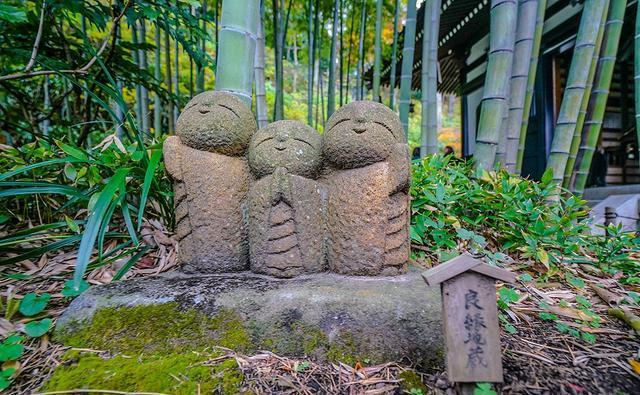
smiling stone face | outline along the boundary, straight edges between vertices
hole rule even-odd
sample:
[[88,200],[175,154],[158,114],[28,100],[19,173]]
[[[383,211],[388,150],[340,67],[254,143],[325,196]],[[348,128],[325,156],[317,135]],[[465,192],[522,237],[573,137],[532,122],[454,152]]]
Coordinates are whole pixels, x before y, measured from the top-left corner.
[[229,93],[216,91],[207,91],[195,96],[187,105],[178,118],[176,132],[182,143],[192,148],[204,151],[209,151],[231,156],[240,156],[246,151],[252,135],[257,130],[257,125],[252,113],[241,100]]
[[283,167],[290,173],[309,178],[314,178],[319,170],[321,155],[321,138],[315,130],[308,126],[296,121],[285,120],[272,123],[255,133],[250,143],[248,157],[250,166],[256,177],[260,178],[273,173],[276,168]]
[[369,101],[356,101],[343,106],[330,117],[326,126],[323,138],[323,151],[325,157],[334,167],[344,169],[355,168],[386,160],[389,156],[395,143],[404,143],[404,136],[401,124],[396,114],[382,104]]

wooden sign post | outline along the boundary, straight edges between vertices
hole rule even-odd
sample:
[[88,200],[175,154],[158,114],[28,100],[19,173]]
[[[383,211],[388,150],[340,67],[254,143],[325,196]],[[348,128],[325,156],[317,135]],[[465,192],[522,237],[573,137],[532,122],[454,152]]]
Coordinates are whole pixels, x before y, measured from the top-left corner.
[[463,383],[491,382],[503,382],[502,361],[495,281],[499,280],[511,283],[515,282],[515,275],[509,271],[488,265],[468,255],[461,255],[421,274],[428,285],[441,284],[443,311],[447,372],[449,381],[462,384],[459,389],[464,393],[473,391],[474,386]]

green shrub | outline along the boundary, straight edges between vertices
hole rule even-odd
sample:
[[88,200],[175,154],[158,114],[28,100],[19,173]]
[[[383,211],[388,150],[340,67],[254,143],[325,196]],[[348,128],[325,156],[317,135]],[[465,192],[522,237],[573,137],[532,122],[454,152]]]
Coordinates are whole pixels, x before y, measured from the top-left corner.
[[501,260],[503,254],[540,263],[550,275],[563,263],[611,262],[611,257],[615,255],[623,260],[612,266],[624,270],[627,275],[635,275],[640,269],[640,265],[624,258],[632,250],[638,251],[638,240],[628,235],[608,239],[590,234],[590,221],[586,201],[572,195],[556,197],[556,185],[551,183],[550,173],[546,173],[539,182],[513,175],[503,170],[475,175],[472,162],[435,155],[413,163],[411,236],[417,255],[423,256],[433,252],[461,249],[486,254],[491,261]]

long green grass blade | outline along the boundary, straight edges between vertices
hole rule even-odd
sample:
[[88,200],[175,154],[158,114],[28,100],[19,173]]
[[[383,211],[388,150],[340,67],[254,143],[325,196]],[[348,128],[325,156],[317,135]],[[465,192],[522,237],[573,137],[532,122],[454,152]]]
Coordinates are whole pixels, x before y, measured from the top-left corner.
[[7,179],[19,174],[35,169],[52,165],[63,163],[76,163],[81,161],[75,158],[58,158],[60,159],[55,159],[41,162],[21,167],[12,171],[7,172],[0,175],[0,181]]
[[126,175],[130,172],[130,168],[123,168],[117,170],[115,174],[105,186],[101,192],[93,209],[89,216],[87,224],[84,231],[78,252],[78,256],[73,280],[75,289],[78,290],[80,286],[99,232],[99,225],[103,222],[105,213],[106,213],[118,189],[124,184]]
[[113,278],[113,281],[117,281],[121,279],[124,274],[126,274],[149,249],[149,247],[145,246],[129,259],[116,273]]
[[152,154],[149,163],[146,170],[141,194],[138,217],[138,225],[137,229],[140,230],[142,225],[143,215],[144,213],[149,192],[157,167],[162,156],[162,150],[155,150]]

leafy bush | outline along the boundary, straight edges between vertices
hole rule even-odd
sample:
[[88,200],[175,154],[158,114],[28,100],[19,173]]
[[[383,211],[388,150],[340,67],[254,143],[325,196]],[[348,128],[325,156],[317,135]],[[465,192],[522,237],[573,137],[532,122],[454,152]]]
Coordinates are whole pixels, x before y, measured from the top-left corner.
[[1,261],[3,265],[15,263],[53,251],[80,243],[76,270],[75,287],[79,287],[96,245],[99,253],[98,264],[104,263],[102,254],[105,238],[127,239],[126,235],[108,230],[110,226],[118,230],[126,227],[130,240],[121,243],[111,254],[139,244],[137,235],[147,208],[147,215],[161,217],[170,225],[173,218],[171,186],[160,161],[162,153],[160,144],[151,142],[148,147],[140,147],[137,141],[126,146],[114,135],[110,135],[92,151],[60,142],[53,145],[41,139],[18,148],[3,146],[0,153],[0,199],[3,203],[0,207],[0,221],[14,229],[29,224],[38,224],[21,230],[0,239],[0,248],[14,255]]
[[[411,238],[419,256],[431,253],[459,248],[485,253],[491,260],[500,260],[505,253],[542,264],[541,271],[552,275],[561,263],[584,263],[591,262],[601,265],[615,255],[624,260],[625,255],[630,249],[638,250],[638,240],[628,235],[609,238],[590,234],[590,223],[586,202],[575,196],[557,196],[555,185],[551,183],[551,173],[546,173],[539,182],[513,175],[503,170],[476,175],[471,162],[443,156],[431,156],[413,164]],[[640,269],[640,264],[625,260],[612,265],[634,276]]]

